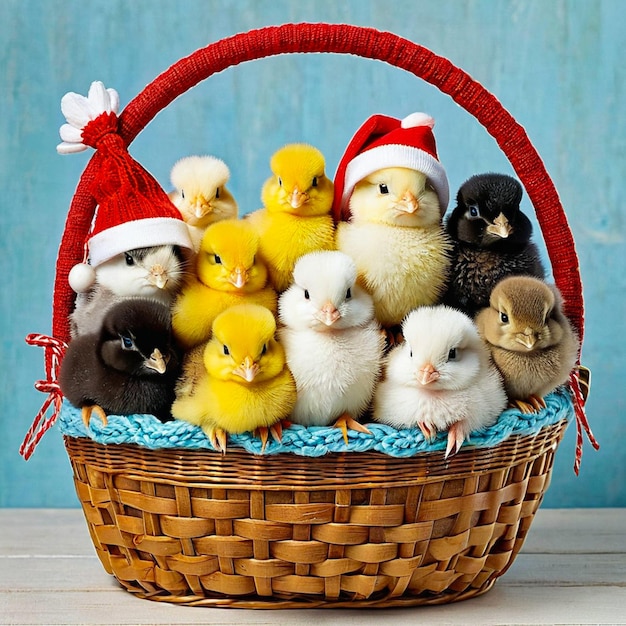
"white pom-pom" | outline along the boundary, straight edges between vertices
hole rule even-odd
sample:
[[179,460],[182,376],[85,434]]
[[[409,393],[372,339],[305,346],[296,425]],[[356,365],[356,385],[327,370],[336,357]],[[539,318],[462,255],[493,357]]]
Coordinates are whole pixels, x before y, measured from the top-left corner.
[[95,284],[96,278],[94,267],[86,263],[80,263],[73,266],[68,275],[68,283],[75,293],[83,293],[87,291]]
[[429,115],[425,113],[420,112],[416,112],[411,114],[404,118],[401,122],[401,128],[409,128],[423,126],[427,126],[433,128],[435,124],[435,120]]
[[57,151],[61,154],[67,154],[81,151],[87,148],[82,143],[82,131],[87,124],[103,113],[117,113],[119,108],[119,95],[114,89],[105,87],[101,81],[95,81],[91,84],[87,97],[73,92],[66,93],[61,100],[61,109],[68,123],[61,127],[60,134],[63,142],[57,146]]

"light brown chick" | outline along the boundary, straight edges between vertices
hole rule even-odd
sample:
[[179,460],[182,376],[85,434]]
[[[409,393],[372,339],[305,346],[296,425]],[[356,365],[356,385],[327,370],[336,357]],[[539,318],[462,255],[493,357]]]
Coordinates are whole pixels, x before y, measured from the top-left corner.
[[578,337],[562,311],[562,305],[559,291],[539,279],[528,276],[513,276],[505,279],[498,283],[492,292],[489,307],[480,311],[475,320],[480,333],[490,349],[494,362],[502,374],[507,393],[512,405],[527,413],[545,407],[543,397],[568,380],[569,374],[576,364],[579,348]]

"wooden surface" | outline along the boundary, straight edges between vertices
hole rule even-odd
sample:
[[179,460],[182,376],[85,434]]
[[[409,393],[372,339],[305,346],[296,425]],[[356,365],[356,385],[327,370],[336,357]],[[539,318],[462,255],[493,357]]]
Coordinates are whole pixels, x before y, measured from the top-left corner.
[[138,599],[120,588],[114,579],[105,573],[96,557],[80,509],[0,509],[0,624],[38,624],[222,624],[357,624],[361,626],[383,622],[398,624],[412,622],[430,624],[626,624],[626,509],[543,509],[538,512],[525,545],[512,567],[485,596],[450,605],[404,609],[350,610],[251,611],[236,609],[184,607]]

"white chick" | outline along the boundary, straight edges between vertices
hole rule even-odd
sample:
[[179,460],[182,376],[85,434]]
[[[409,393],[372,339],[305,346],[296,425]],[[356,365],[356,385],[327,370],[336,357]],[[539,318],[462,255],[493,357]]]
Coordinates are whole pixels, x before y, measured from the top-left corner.
[[180,212],[189,229],[194,249],[197,253],[204,232],[211,223],[226,219],[232,219],[237,217],[238,207],[236,201],[225,185],[230,177],[230,171],[227,165],[221,160],[213,156],[190,156],[179,160],[173,167],[170,175],[171,181],[175,189],[169,193],[169,197]]
[[344,440],[348,443],[347,428],[369,433],[370,431],[356,421],[369,406],[380,372],[385,339],[374,317],[374,309],[371,297],[356,284],[356,266],[350,257],[338,251],[319,251],[304,255],[296,263],[293,274],[295,282],[279,298],[279,319],[284,325],[279,331],[279,337],[284,346],[288,365],[296,382],[297,398],[291,419],[294,423],[318,426],[333,424],[342,429]]
[[379,384],[374,399],[373,416],[375,420],[399,428],[419,427],[427,440],[433,439],[437,431],[448,431],[446,458],[452,453],[456,453],[472,431],[492,425],[508,403],[500,375],[491,361],[489,352],[471,319],[462,312],[443,305],[418,308],[409,314],[402,325],[405,343],[396,347],[389,353],[385,380]]
[[95,267],[95,284],[88,292],[78,294],[74,311],[70,316],[72,337],[99,331],[106,312],[111,306],[128,297],[141,297],[155,299],[169,306],[182,285],[186,260],[178,246],[162,245],[152,247],[140,248],[122,253]]

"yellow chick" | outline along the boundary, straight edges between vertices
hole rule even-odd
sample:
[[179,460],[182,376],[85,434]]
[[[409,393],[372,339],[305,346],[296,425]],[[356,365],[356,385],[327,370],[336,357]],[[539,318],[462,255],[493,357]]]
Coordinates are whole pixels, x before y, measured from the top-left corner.
[[260,254],[268,266],[270,282],[279,293],[291,285],[293,269],[298,258],[309,252],[334,249],[334,225],[330,212],[333,200],[333,183],[325,174],[325,161],[321,152],[312,146],[305,144],[289,144],[277,151],[271,158],[270,165],[273,174],[263,186],[261,197],[264,207],[248,216],[260,236]]
[[196,260],[196,272],[183,287],[173,304],[172,311],[172,326],[174,335],[183,348],[187,350],[209,339],[213,322],[218,315],[229,307],[245,303],[257,304],[265,307],[275,314],[277,309],[277,294],[267,283],[267,269],[258,256],[258,236],[248,222],[243,220],[223,220],[209,226],[203,236]]
[[189,156],[178,161],[173,167],[170,176],[174,189],[168,196],[179,210],[188,227],[195,251],[198,251],[202,237],[206,228],[211,224],[218,221],[237,217],[238,207],[236,201],[225,185],[230,177],[230,170],[223,161],[213,156]]
[[194,390],[188,396],[179,392],[186,384],[180,384],[177,388],[179,393],[172,406],[172,416],[200,426],[207,435],[216,449],[225,452],[228,434],[236,434],[250,431],[258,433],[262,440],[264,449],[270,432],[280,442],[282,430],[280,422],[290,415],[296,400],[296,385],[287,366],[283,346],[275,339],[276,325],[274,315],[264,307],[246,304],[229,308],[218,316],[213,323],[211,340],[207,344],[203,354],[205,372],[195,384]]
[[371,294],[375,305],[375,316],[384,328],[400,324],[409,312],[418,306],[438,304],[444,290],[450,266],[451,243],[442,226],[439,199],[424,173],[407,168],[395,167],[378,170],[356,183],[350,200],[351,222],[340,222],[337,228],[337,248],[353,258],[357,266],[360,284]]
[[443,295],[451,262],[452,243],[444,231],[442,221],[449,199],[449,187],[445,171],[438,159],[433,131],[434,120],[425,113],[414,113],[401,120],[382,115],[373,115],[358,129],[340,161],[335,178],[333,215],[337,223],[336,246],[356,262],[359,282],[373,297],[377,321],[387,328],[399,325],[409,312],[418,306],[437,304]]

